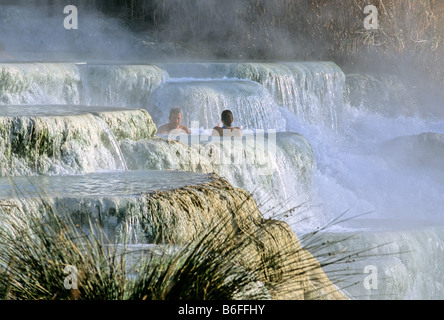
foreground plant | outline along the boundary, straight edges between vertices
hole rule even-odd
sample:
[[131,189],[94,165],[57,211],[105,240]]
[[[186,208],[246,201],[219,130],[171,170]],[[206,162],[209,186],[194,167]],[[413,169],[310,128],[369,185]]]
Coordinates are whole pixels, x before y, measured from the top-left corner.
[[[269,298],[264,287],[260,283],[255,270],[247,270],[235,262],[236,255],[252,241],[247,238],[241,239],[234,234],[221,234],[221,227],[216,226],[200,238],[185,246],[180,247],[167,245],[152,247],[139,246],[137,250],[129,251],[126,246],[112,243],[98,226],[92,223],[87,228],[78,226],[69,218],[58,215],[48,204],[42,203],[43,211],[24,210],[26,206],[2,202],[1,207],[2,215],[0,247],[0,293],[3,299],[34,300],[73,299],[98,300],[148,299],[163,300],[172,299],[203,300],[208,299]],[[138,249],[145,256],[134,263],[133,257]]]
[[[79,298],[94,299],[123,299],[126,291],[127,284],[124,265],[112,246],[108,246],[104,235],[99,232],[86,232],[71,221],[62,219],[47,205],[45,212],[25,211],[19,205],[13,205],[7,208],[8,214],[2,216],[0,247],[0,265],[4,274],[0,282],[5,290],[4,294],[6,299],[23,299],[28,300],[43,299],[47,300],[58,299],[75,299]],[[95,231],[91,224],[90,231]],[[6,207],[2,206],[3,212]]]
[[[288,224],[274,219],[264,219],[248,194],[226,214],[216,213],[186,241],[176,241],[173,228],[162,220],[162,212],[156,210],[156,200],[173,197],[170,193],[151,195],[146,204],[158,219],[159,228],[156,233],[160,240],[155,243],[130,245],[124,235],[119,237],[119,244],[109,240],[98,223],[91,221],[86,225],[78,226],[67,213],[56,212],[49,198],[33,199],[18,197],[14,200],[0,201],[0,288],[3,298],[32,300],[36,299],[135,300],[143,299],[154,300],[279,299],[343,299],[341,295],[322,270],[323,265],[340,263],[349,256],[333,253],[320,262],[311,254],[322,249],[328,250],[328,244],[317,242],[312,236],[303,238],[303,247]],[[184,200],[193,190],[189,190],[178,198]],[[175,210],[187,210],[186,205]],[[179,227],[183,227],[184,221],[179,220]]]

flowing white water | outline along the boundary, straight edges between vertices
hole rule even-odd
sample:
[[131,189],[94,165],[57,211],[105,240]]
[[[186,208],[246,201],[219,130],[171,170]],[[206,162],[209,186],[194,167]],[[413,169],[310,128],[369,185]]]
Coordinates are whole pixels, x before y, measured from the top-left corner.
[[23,104],[79,104],[79,99],[78,84],[80,80],[80,74],[75,64],[71,63],[0,63],[0,75],[1,79],[0,94],[0,105]]
[[118,65],[96,64],[85,64],[79,65],[79,69],[81,80],[81,86],[80,95],[82,104],[99,106],[104,105],[121,107],[144,108],[151,93],[155,89],[168,78],[168,74],[162,69],[153,65]]
[[[175,77],[190,75],[199,78],[206,77],[210,78],[233,77],[255,81],[267,88],[280,108],[274,106],[275,113],[285,118],[286,127],[283,131],[300,133],[307,138],[313,148],[315,159],[315,168],[311,188],[306,195],[309,220],[299,221],[308,215],[297,214],[287,219],[299,236],[324,226],[342,214],[344,219],[352,219],[329,227],[319,240],[324,243],[330,239],[341,240],[358,231],[358,236],[329,245],[326,250],[342,252],[343,256],[365,250],[369,250],[343,267],[349,270],[347,285],[358,283],[345,289],[350,296],[361,299],[440,299],[444,297],[444,277],[436,270],[444,261],[444,212],[443,153],[444,121],[438,116],[421,117],[424,111],[397,76],[344,75],[341,70],[330,63],[220,64],[202,64],[194,65],[180,64],[165,66]],[[296,175],[291,170],[280,176],[282,182],[274,186],[284,190],[275,201],[282,201],[287,193],[304,191],[290,184]],[[374,286],[365,285],[369,270],[375,270]],[[337,275],[338,265],[324,267],[334,279]],[[279,163],[278,170],[283,170],[288,164]],[[365,213],[365,218],[355,217]],[[246,183],[245,188],[252,188]]]
[[221,123],[220,116],[223,110],[230,109],[236,115],[235,124],[245,129],[274,129],[278,131],[283,131],[285,127],[285,119],[280,114],[275,112],[275,104],[268,90],[256,82],[234,79],[199,79],[178,78],[167,81],[155,91],[148,110],[158,122],[167,122],[169,108],[173,106],[181,106],[183,110],[183,115],[189,127],[192,121],[197,121],[200,128],[211,128]]
[[[322,127],[304,123],[296,128],[308,138],[315,151],[317,167],[313,184],[313,192],[321,205],[320,212],[332,217],[348,210],[347,217],[367,213],[364,219],[355,218],[338,226],[334,236],[335,227],[329,229],[324,239],[344,239],[350,233],[359,231],[358,236],[341,244],[331,245],[338,250],[351,253],[367,249],[366,258],[361,257],[347,265],[356,274],[348,285],[355,281],[359,284],[349,287],[348,292],[358,299],[442,299],[444,279],[438,270],[444,261],[443,239],[444,223],[444,184],[442,179],[443,161],[442,135],[444,131],[444,121],[438,117],[424,118],[413,116],[412,110],[403,107],[413,105],[398,82],[396,87],[380,87],[380,95],[386,97],[392,95],[399,99],[403,97],[402,104],[372,105],[372,101],[362,102],[358,108],[345,103],[340,120],[340,134]],[[379,280],[374,287],[368,285],[369,268],[375,266],[373,277]],[[367,94],[362,88],[353,94]],[[325,268],[335,274],[335,266]],[[384,108],[392,108],[384,112],[377,112]],[[420,135],[426,132],[434,133]]]
[[[326,239],[340,239],[352,232],[359,232],[359,237],[330,246],[331,250],[357,251],[389,243],[372,252],[372,257],[349,264],[357,271],[352,281],[360,283],[347,291],[356,298],[443,298],[444,281],[441,272],[434,272],[444,261],[444,215],[443,150],[444,121],[436,117],[423,118],[417,115],[407,90],[398,81],[396,86],[381,85],[377,77],[371,76],[372,90],[380,91],[379,100],[371,100],[361,77],[345,75],[333,62],[312,63],[199,63],[165,64],[156,66],[138,65],[40,64],[2,64],[0,100],[5,116],[14,117],[14,104],[35,105],[35,113],[45,113],[40,104],[58,104],[57,115],[63,116],[64,112],[60,104],[82,103],[90,106],[105,105],[126,108],[146,108],[152,115],[157,125],[166,122],[169,109],[173,104],[183,108],[187,126],[198,123],[198,127],[192,127],[193,137],[205,135],[219,122],[218,116],[223,109],[234,110],[236,124],[243,127],[246,136],[257,136],[257,129],[276,130],[276,153],[273,159],[273,175],[261,177],[259,167],[239,165],[219,166],[219,172],[233,184],[256,194],[259,202],[268,201],[264,208],[278,207],[282,210],[305,204],[285,218],[299,236],[322,227],[345,211],[348,217],[370,212],[364,219],[356,218],[329,228],[321,235]],[[170,169],[175,154],[144,138],[140,141],[122,140],[114,136],[120,125],[135,131],[143,130],[135,124],[120,122],[117,116],[113,133],[101,119],[101,125],[95,124],[111,143],[111,151],[117,169],[125,169],[125,152],[140,152],[131,155],[132,163],[143,163],[157,169]],[[366,275],[363,270],[369,265],[377,266],[380,287],[368,290],[362,284]],[[157,163],[138,161],[138,157],[154,157]],[[90,152],[90,158],[98,154]],[[334,276],[333,269],[327,269]]]
[[116,163],[118,164],[118,169],[124,170],[128,170],[128,168],[119,146],[115,138],[107,124],[106,124],[104,120],[97,116],[94,116],[95,120],[103,130],[106,134],[108,139],[112,145],[113,153],[116,159]]

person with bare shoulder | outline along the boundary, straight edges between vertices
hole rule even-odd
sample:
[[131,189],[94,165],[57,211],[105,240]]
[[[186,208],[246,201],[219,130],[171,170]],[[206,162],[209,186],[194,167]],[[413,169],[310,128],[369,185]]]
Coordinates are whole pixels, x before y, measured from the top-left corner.
[[232,112],[229,110],[224,110],[221,115],[221,120],[223,124],[223,127],[217,126],[214,127],[212,132],[212,136],[219,136],[221,137],[225,135],[228,136],[233,136],[238,137],[242,136],[242,131],[240,127],[232,127],[232,122],[233,124],[234,118]]
[[169,121],[169,123],[163,125],[158,128],[158,133],[161,134],[191,134],[191,131],[186,126],[181,124],[182,118],[182,112],[180,108],[176,107],[175,107],[170,110]]

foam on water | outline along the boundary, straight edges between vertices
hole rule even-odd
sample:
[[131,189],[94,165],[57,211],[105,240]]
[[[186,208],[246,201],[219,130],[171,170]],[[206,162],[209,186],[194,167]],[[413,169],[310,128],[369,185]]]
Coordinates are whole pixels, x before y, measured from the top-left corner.
[[[324,127],[310,124],[298,119],[291,113],[287,113],[287,123],[293,124],[287,129],[297,130],[307,137],[314,149],[316,165],[312,188],[313,198],[320,203],[319,207],[311,212],[319,217],[318,222],[333,220],[342,213],[346,213],[344,219],[350,219],[333,228],[328,228],[322,241],[346,239],[349,234],[357,234],[347,241],[342,240],[328,248],[334,252],[354,253],[364,249],[366,258],[351,259],[344,267],[348,271],[349,287],[346,291],[353,297],[359,299],[442,299],[444,295],[443,275],[437,272],[444,261],[443,240],[444,220],[444,184],[442,178],[442,145],[438,142],[444,130],[444,121],[438,117],[422,118],[394,105],[392,110],[382,113],[377,111],[379,107],[361,105],[359,109],[345,102],[339,123],[342,130],[334,132]],[[368,266],[376,266],[380,287],[367,289],[364,285],[367,274],[364,270]],[[337,266],[326,267],[327,274],[336,275]],[[382,95],[387,96],[397,88],[385,87]],[[355,216],[366,214],[364,219]]]

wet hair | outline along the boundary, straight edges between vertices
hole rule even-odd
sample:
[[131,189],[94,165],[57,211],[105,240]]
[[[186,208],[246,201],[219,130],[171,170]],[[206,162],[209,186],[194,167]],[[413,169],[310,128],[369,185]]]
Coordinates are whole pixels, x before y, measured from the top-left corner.
[[233,121],[233,115],[231,111],[229,110],[224,110],[221,115],[221,119],[224,125],[228,126],[232,126],[231,125]]
[[170,116],[174,114],[182,114],[182,111],[180,107],[173,107],[175,108],[171,108],[170,111]]

